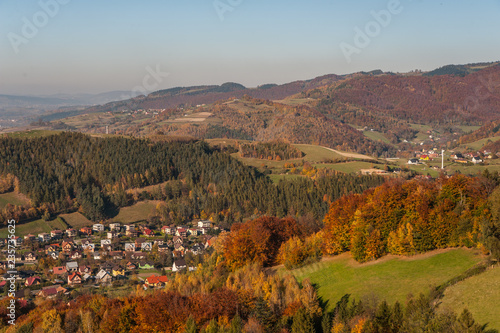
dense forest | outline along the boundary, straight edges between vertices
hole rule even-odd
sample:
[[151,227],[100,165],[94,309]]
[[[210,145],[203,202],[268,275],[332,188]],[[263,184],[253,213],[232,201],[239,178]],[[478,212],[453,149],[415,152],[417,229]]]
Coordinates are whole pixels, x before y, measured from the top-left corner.
[[243,143],[239,144],[239,153],[241,157],[274,160],[278,161],[292,159],[298,159],[304,156],[303,152],[293,146],[289,143],[278,140],[269,142],[247,143]]
[[[161,218],[165,221],[179,224],[204,213],[212,216],[217,221],[224,221],[229,224],[249,216],[265,214],[281,217],[289,215],[300,216],[311,214],[320,221],[328,209],[328,203],[347,193],[359,193],[368,188],[379,185],[385,180],[381,177],[369,176],[334,175],[320,178],[314,181],[306,178],[292,181],[284,181],[274,185],[268,177],[203,142],[166,142],[118,137],[112,138],[97,138],[75,133],[64,133],[46,137],[31,139],[0,138],[0,172],[6,188],[14,188],[32,199],[32,207],[17,207],[9,206],[1,212],[4,222],[10,217],[22,220],[46,214],[55,214],[79,209],[87,218],[95,221],[105,219],[116,214],[116,209],[131,204],[134,200],[147,199],[166,200],[159,211]],[[167,182],[153,193],[145,193],[139,198],[134,198],[125,190]]]

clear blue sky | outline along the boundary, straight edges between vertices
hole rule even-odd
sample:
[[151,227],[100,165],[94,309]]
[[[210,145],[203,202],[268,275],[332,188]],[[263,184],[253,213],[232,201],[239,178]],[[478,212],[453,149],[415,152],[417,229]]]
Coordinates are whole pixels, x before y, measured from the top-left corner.
[[[129,90],[141,85],[148,73],[145,67],[158,68],[170,74],[155,85],[156,89],[199,84],[219,84],[229,81],[238,82],[250,87],[266,83],[283,83],[331,73],[342,74],[365,70],[381,69],[386,71],[403,72],[415,69],[429,70],[443,65],[500,60],[500,0],[400,0],[399,13],[391,15],[389,24],[374,26],[368,45],[355,44],[355,27],[364,30],[376,21],[370,11],[386,10],[393,0],[303,0],[216,0],[232,8],[219,16],[212,0],[102,0],[0,0],[0,94],[95,93],[114,90]],[[42,3],[64,2],[52,17],[43,12]],[[22,34],[26,21],[41,26],[36,33]],[[340,46],[348,44],[357,48],[357,53],[352,53],[348,62]]]

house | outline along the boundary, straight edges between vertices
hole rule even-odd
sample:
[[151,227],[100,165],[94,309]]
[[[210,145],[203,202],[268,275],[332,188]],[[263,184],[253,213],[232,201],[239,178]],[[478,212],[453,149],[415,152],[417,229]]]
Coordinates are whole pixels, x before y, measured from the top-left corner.
[[135,225],[125,225],[126,235],[132,237],[137,237],[137,230]]
[[83,256],[81,251],[80,250],[76,250],[72,252],[71,253],[69,257],[73,260],[81,259]]
[[53,298],[62,293],[62,294],[67,292],[67,289],[64,288],[59,285],[55,285],[51,286],[43,287],[41,291],[39,292],[37,296],[47,298]]
[[131,259],[136,260],[142,260],[146,259],[146,254],[145,254],[142,252],[133,252],[131,255]]
[[48,254],[52,252],[56,252],[60,250],[60,245],[58,244],[49,244],[51,245],[46,245],[45,248],[45,253]]
[[420,164],[420,163],[419,159],[415,158],[411,158],[413,159],[409,159],[407,163],[409,165],[415,165]]
[[106,262],[102,264],[100,268],[103,270],[108,271],[106,272],[111,273],[113,268],[116,264],[112,262]]
[[152,243],[150,242],[143,242],[141,245],[141,249],[142,251],[146,251],[148,252],[152,250]]
[[81,284],[82,282],[82,277],[80,273],[79,272],[75,272],[71,274],[67,277],[68,285]]
[[93,252],[93,259],[96,260],[101,260],[102,258],[102,257],[101,253],[97,252]]
[[71,238],[74,237],[78,236],[77,235],[77,231],[74,229],[68,229],[65,231],[67,236]]
[[86,265],[82,265],[80,266],[79,267],[79,272],[82,274],[91,274],[92,272],[92,270],[90,266]]
[[121,276],[125,276],[125,269],[119,265],[115,265],[112,270],[112,274],[114,277]]
[[185,247],[181,244],[176,243],[175,245],[174,243],[174,251],[180,251],[184,252],[185,251]]
[[36,254],[33,252],[26,252],[24,258],[25,256],[25,262],[35,262],[37,259]]
[[144,235],[149,236],[149,237],[154,236],[154,232],[150,229],[149,228],[145,228],[143,231]]
[[96,278],[97,282],[100,283],[107,283],[111,281],[112,280],[112,276],[105,270],[102,269],[97,273]]
[[28,241],[32,241],[36,240],[37,237],[35,235],[29,234],[24,236],[24,240]]
[[63,231],[59,230],[52,230],[50,233],[52,239],[61,239],[63,235]]
[[103,224],[97,223],[98,224],[93,224],[92,229],[94,231],[99,232],[103,232],[105,228]]
[[101,248],[107,248],[107,246],[110,246],[112,242],[111,239],[101,239],[100,244],[101,242]]
[[187,236],[187,229],[185,228],[178,228],[175,233],[176,236],[185,237]]
[[147,278],[146,279],[145,284],[151,287],[158,287],[163,286],[169,281],[167,276],[159,276],[153,275]]
[[451,155],[451,158],[456,160],[459,159],[464,159],[464,157],[461,153],[458,153]]
[[184,242],[182,237],[178,236],[174,236],[173,241],[174,245],[177,244],[181,244],[182,246],[183,242]]
[[82,227],[80,230],[80,232],[81,234],[89,236],[92,235],[92,229],[88,227]]
[[484,162],[483,161],[480,157],[476,156],[475,156],[472,158],[472,163],[476,164]]
[[174,234],[176,229],[174,228],[176,227],[168,226],[164,226],[161,228],[161,232],[164,234],[166,234],[170,235]]
[[137,238],[135,241],[135,248],[137,249],[141,248],[142,244],[143,243],[147,240],[143,238]]
[[70,241],[63,241],[61,247],[62,251],[66,253],[71,253],[73,250],[75,246],[74,247],[74,243],[71,239]]
[[109,256],[114,260],[122,260],[124,257],[124,255],[122,251],[111,251],[110,253],[109,251]]
[[25,286],[29,287],[30,286],[39,285],[41,282],[41,278],[38,276],[34,276],[32,277],[28,277],[25,282]]
[[198,236],[198,232],[199,232],[197,228],[189,228],[188,231],[189,234],[194,236]]
[[48,251],[46,254],[50,257],[55,258],[53,259],[58,259],[59,257],[59,251]]
[[202,254],[204,250],[204,246],[198,242],[191,247],[191,252],[196,255],[201,254]]
[[142,261],[140,262],[139,263],[139,269],[154,269],[154,264],[152,262],[146,261]]
[[50,240],[51,238],[50,234],[46,233],[40,233],[39,235],[38,233],[38,238],[40,242],[46,242]]
[[184,259],[182,257],[181,259],[175,260],[172,267],[172,271],[175,272],[180,271],[178,270],[186,269],[187,267],[187,265]]
[[67,262],[66,265],[67,272],[77,272],[78,270],[78,263],[75,261],[71,262]]
[[137,265],[134,263],[129,261],[126,266],[127,269],[129,270],[133,270],[137,269]]
[[169,249],[168,245],[164,244],[160,245],[158,247],[158,252],[168,252],[169,250]]
[[135,252],[136,247],[135,243],[125,243],[125,251],[128,252]]
[[212,226],[212,222],[209,220],[202,220],[198,221],[198,227],[201,228],[211,228]]
[[107,232],[107,239],[111,240],[119,237],[119,233],[118,233],[114,231],[111,231]]
[[95,251],[95,244],[91,243],[86,242],[82,243],[82,248],[84,251],[93,252]]
[[430,161],[430,159],[429,155],[421,155],[420,158],[420,160],[429,161]]
[[205,243],[205,248],[212,247],[215,243],[217,241],[217,237],[213,237],[207,236],[207,239]]
[[60,266],[58,267],[53,267],[53,269],[52,270],[54,275],[63,275],[67,273],[67,269],[66,266]]
[[108,225],[110,226],[109,227],[111,231],[117,231],[117,232],[121,231],[121,224],[119,223],[112,223]]

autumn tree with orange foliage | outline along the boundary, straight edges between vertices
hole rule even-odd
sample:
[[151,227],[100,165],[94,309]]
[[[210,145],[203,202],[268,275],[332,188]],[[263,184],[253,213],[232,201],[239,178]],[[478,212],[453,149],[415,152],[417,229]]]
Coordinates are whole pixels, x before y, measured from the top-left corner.
[[325,218],[323,249],[325,254],[338,254],[350,250],[355,259],[361,262],[378,258],[388,253],[409,255],[434,249],[455,246],[464,246],[471,247],[479,245],[482,237],[480,225],[491,218],[487,199],[491,189],[488,179],[480,177],[467,177],[460,174],[449,178],[443,177],[432,181],[415,179],[408,181],[396,180],[366,191],[360,195],[353,194],[342,198],[332,203],[329,212]]
[[292,218],[261,217],[257,219],[243,223],[233,224],[230,235],[226,238],[224,246],[224,255],[230,268],[235,269],[243,266],[249,263],[258,262],[266,266],[270,266],[275,264],[279,249],[281,245],[293,236],[297,236],[301,237],[303,233],[298,223]]

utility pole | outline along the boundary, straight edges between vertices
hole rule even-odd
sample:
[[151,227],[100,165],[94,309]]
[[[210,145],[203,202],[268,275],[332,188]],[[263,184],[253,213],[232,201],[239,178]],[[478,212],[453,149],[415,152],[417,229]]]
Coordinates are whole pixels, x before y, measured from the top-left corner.
[[444,167],[444,154],[445,150],[443,148],[442,150],[442,168],[441,168],[443,171]]
[[110,126],[106,125],[106,134],[109,134],[109,127]]

